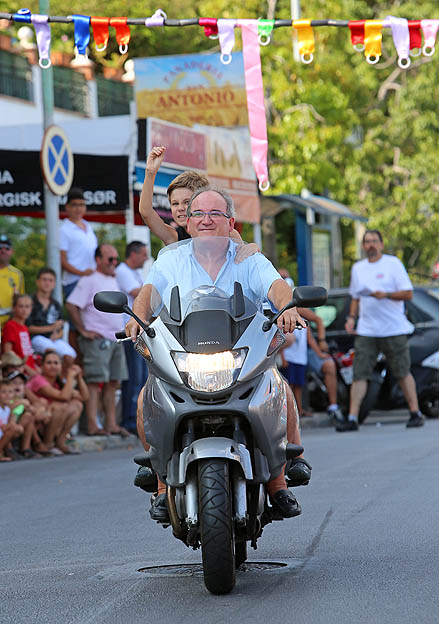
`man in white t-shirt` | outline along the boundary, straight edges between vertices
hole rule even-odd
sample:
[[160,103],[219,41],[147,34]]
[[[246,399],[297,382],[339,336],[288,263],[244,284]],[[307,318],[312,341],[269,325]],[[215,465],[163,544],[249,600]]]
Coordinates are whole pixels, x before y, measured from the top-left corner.
[[[122,403],[123,409],[122,426],[129,431],[137,435],[136,419],[138,395],[145,383],[148,373],[146,362],[136,351],[132,341],[123,342],[128,370],[128,379],[122,382]],[[116,277],[120,290],[128,296],[128,305],[132,308],[134,298],[138,295],[144,283],[144,279],[140,270],[147,259],[147,252],[146,245],[139,241],[132,241],[126,246],[125,255],[125,262],[121,262],[116,269]],[[125,322],[129,321],[129,316],[125,315]]]
[[[391,372],[400,385],[409,407],[410,417],[406,427],[416,427],[424,425],[424,419],[419,409],[415,382],[410,370],[410,356],[407,341],[407,335],[411,334],[414,328],[405,315],[404,301],[412,299],[413,287],[406,271],[400,260],[395,256],[383,254],[384,245],[381,233],[377,230],[367,230],[363,237],[363,246],[366,258],[354,264],[351,274],[350,294],[352,298],[345,326],[346,331],[357,334],[355,340],[354,379],[351,389],[350,406],[348,420],[335,426],[338,431],[358,430],[358,416],[361,403],[367,391],[367,381],[371,379],[377,356],[381,351],[386,356]],[[354,329],[357,316],[358,320],[356,333]]]

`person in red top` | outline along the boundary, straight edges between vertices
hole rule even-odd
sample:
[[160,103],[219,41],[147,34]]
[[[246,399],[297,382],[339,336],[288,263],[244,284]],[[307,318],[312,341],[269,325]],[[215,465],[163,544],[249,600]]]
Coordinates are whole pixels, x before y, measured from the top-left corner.
[[18,294],[14,296],[12,318],[4,324],[2,335],[2,344],[4,354],[12,351],[21,358],[27,357],[25,364],[25,371],[28,376],[34,376],[39,370],[33,356],[33,351],[29,331],[26,325],[26,319],[30,316],[32,309],[32,300],[30,296],[25,294]]

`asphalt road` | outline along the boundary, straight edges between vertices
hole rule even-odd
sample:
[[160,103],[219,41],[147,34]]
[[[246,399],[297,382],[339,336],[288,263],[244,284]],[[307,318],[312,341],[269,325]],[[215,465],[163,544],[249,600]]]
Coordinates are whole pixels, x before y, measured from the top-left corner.
[[286,562],[284,569],[239,572],[235,590],[227,596],[212,596],[205,590],[201,575],[180,574],[150,576],[137,570],[142,567],[200,562],[200,553],[189,550],[146,516],[148,497],[131,485],[136,466],[130,461],[134,451],[108,451],[61,458],[17,462],[0,466],[0,619],[2,623],[87,624],[175,623],[280,622],[336,624],[435,623],[439,622],[439,461],[439,422],[429,421],[422,430],[406,430],[403,424],[367,425],[357,433],[336,434],[332,429],[304,431],[305,454],[314,466],[311,485],[295,490],[304,508],[301,517],[267,526],[257,552],[250,551],[249,561]]

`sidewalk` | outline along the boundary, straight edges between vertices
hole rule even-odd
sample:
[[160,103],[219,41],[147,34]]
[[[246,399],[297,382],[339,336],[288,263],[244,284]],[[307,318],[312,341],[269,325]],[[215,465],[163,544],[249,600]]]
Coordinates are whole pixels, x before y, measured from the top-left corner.
[[[124,449],[142,450],[141,444],[137,436],[133,435],[123,438],[119,435],[103,436],[89,436],[80,434],[75,436],[74,439],[68,442],[69,446],[81,452],[101,451],[115,449]],[[408,414],[407,410],[394,410],[390,411],[375,411],[371,412],[363,426],[379,426],[388,424],[405,423],[408,418]],[[302,418],[300,424],[302,430],[306,430],[327,427],[333,427],[332,421],[326,412],[316,412],[310,417]]]
[[[390,424],[406,423],[409,416],[407,409],[396,409],[389,411],[379,411],[373,410],[368,416],[365,422],[362,426],[378,426]],[[333,427],[332,419],[331,419],[326,412],[314,412],[312,416],[301,419],[300,424],[302,430],[319,428],[324,427]]]
[[138,436],[133,435],[123,438],[119,435],[101,436],[90,436],[79,434],[74,436],[73,440],[68,440],[68,446],[81,452],[98,451],[100,452],[104,450],[113,449],[142,449]]

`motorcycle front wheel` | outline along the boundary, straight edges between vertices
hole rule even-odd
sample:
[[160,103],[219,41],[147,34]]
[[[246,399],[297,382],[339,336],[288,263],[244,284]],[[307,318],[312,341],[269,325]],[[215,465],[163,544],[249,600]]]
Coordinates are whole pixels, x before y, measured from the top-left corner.
[[200,460],[198,467],[199,514],[203,569],[205,586],[212,594],[225,594],[231,591],[235,584],[235,567],[234,544],[229,471],[229,466],[226,460]]

